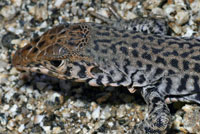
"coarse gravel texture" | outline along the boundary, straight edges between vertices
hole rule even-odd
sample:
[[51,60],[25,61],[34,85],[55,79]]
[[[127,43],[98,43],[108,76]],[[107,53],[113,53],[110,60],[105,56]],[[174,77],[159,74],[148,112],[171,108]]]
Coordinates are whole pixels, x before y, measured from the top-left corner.
[[[169,25],[172,30],[171,36],[200,36],[200,0],[107,0],[15,0],[1,0],[0,3],[0,99],[0,134],[28,133],[37,134],[35,133],[84,134],[121,134],[130,132],[134,125],[143,119],[147,108],[142,98],[138,93],[130,94],[126,88],[100,87],[91,87],[84,83],[76,83],[69,81],[65,81],[39,74],[31,73],[22,73],[17,71],[11,64],[11,60],[12,56],[17,49],[26,45],[31,39],[40,35],[50,28],[61,23],[67,22],[71,23],[82,22],[91,22],[102,23],[101,21],[90,16],[87,12],[92,11],[103,15],[107,17],[113,17],[107,8],[108,4],[113,3],[119,13],[123,18],[128,20],[140,16],[146,17],[149,16],[157,16],[166,17],[169,21]],[[173,116],[173,124],[170,133],[178,134],[189,133],[200,133],[200,106],[196,104],[176,103],[169,105]]]

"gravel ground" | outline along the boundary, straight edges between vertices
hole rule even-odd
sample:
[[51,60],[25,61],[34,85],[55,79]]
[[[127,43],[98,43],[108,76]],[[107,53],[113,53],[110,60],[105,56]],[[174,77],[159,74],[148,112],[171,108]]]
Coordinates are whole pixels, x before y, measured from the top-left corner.
[[[141,97],[138,93],[130,94],[126,88],[100,87],[101,88],[91,87],[84,83],[74,83],[70,81],[65,81],[43,75],[32,73],[22,73],[13,68],[10,61],[12,56],[17,49],[26,45],[31,39],[40,35],[45,31],[50,28],[61,23],[68,22],[72,23],[79,22],[91,22],[102,23],[101,21],[90,16],[87,12],[90,11],[96,12],[110,18],[112,16],[107,8],[108,4],[113,3],[120,15],[125,19],[133,19],[139,16],[157,16],[166,17],[169,21],[169,25],[171,29],[171,35],[176,36],[193,36],[200,37],[200,0],[107,0],[39,0],[1,0],[0,3],[0,99],[0,134],[31,133],[53,133],[92,134],[119,134],[128,133],[134,125],[143,119],[147,107]],[[173,115],[173,125],[170,133],[176,133],[180,134],[187,133],[200,133],[200,106],[195,104],[176,103],[169,105]]]

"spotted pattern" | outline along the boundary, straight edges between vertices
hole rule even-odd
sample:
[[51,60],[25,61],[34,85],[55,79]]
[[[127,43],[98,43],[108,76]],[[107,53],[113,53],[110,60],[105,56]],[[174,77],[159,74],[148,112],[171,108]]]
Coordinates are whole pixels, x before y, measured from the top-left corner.
[[[176,96],[181,96],[176,100],[187,100],[194,101],[200,104],[200,57],[199,53],[200,47],[200,40],[193,38],[183,38],[157,34],[150,34],[138,32],[132,29],[119,29],[115,26],[110,26],[92,23],[79,23],[77,24],[64,24],[57,26],[46,32],[40,37],[35,39],[26,46],[15,53],[12,63],[19,70],[31,71],[50,75],[62,79],[71,79],[75,81],[82,82],[86,81],[92,86],[125,86],[131,89],[140,89],[141,93],[145,100],[149,108],[149,116],[140,124],[134,129],[134,133],[160,133],[165,131],[170,122],[170,117],[169,110],[164,101],[165,97]],[[160,119],[160,124],[153,123]],[[158,114],[163,113],[162,116]]]

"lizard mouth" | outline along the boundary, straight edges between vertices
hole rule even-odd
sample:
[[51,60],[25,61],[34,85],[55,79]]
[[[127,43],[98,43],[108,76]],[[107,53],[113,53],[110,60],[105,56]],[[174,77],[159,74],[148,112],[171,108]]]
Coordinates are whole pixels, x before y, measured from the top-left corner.
[[53,60],[51,61],[42,61],[38,63],[36,62],[35,64],[34,62],[23,66],[15,61],[12,61],[15,63],[13,63],[17,69],[17,70],[21,71],[25,71],[34,72],[47,75],[50,76],[55,77],[59,79],[65,79],[63,80],[69,79],[73,79],[73,80],[78,82],[82,82],[89,78],[93,78],[95,77],[92,72],[95,70],[93,70],[94,66],[91,65],[89,66],[81,62],[75,62],[69,63],[65,60]]
[[[66,75],[65,75],[61,73],[57,73],[56,71],[52,70],[51,70],[47,68],[42,65],[38,65],[40,64],[36,65],[35,64],[33,65],[25,66],[15,65],[16,68],[21,71],[28,71],[37,73],[44,74],[50,76],[55,77],[59,79],[66,79]],[[69,77],[68,79],[70,79]]]

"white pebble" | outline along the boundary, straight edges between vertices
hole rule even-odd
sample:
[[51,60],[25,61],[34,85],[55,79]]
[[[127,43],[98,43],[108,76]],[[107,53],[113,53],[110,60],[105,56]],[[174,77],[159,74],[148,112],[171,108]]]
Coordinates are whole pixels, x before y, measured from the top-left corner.
[[192,11],[192,12],[196,13],[200,11],[199,8],[200,10],[200,0],[194,0],[190,5],[190,7]]
[[61,132],[61,128],[59,127],[54,127],[53,129],[53,133],[56,134],[62,133]]
[[86,10],[91,11],[95,12],[94,11],[94,8],[92,7],[90,7]]
[[13,23],[5,24],[6,31],[7,30],[14,33],[18,35],[18,34],[22,34],[23,33],[23,29],[21,28],[20,24],[15,22],[16,23]]
[[193,106],[187,104],[181,108],[186,112],[192,112],[193,110]]
[[21,124],[19,128],[18,127],[18,132],[21,133],[22,133],[25,128],[24,124]]
[[46,21],[44,21],[40,26],[40,28],[46,28],[48,25]]
[[73,7],[71,10],[72,14],[75,15],[77,14],[78,8],[77,7]]
[[170,19],[168,20],[173,20],[174,18],[174,16],[172,16],[176,11],[175,10],[176,6],[171,4],[172,5],[168,5],[164,6],[164,11],[165,15]]
[[102,126],[105,122],[104,120],[99,120],[101,121],[96,122],[94,128],[96,130]]
[[100,118],[105,120],[111,117],[111,112],[109,107],[107,106],[102,110]]
[[137,17],[135,13],[134,15],[134,12],[132,12],[128,11],[126,15],[126,17],[128,20],[133,19],[135,19]]
[[11,114],[15,115],[18,107],[16,104],[14,104],[9,111]]
[[54,4],[55,6],[55,7],[59,8],[63,3],[65,0],[56,0]]
[[61,112],[62,116],[65,118],[69,118],[70,116],[70,111],[66,109],[63,109]]
[[85,17],[85,22],[90,22],[90,17]]
[[19,121],[22,121],[24,118],[22,114],[18,114],[15,119]]
[[152,9],[156,7],[158,7],[158,5],[159,5],[164,1],[162,0],[148,0],[144,2],[144,6],[148,9]]
[[156,7],[157,8],[153,8],[152,11],[153,15],[156,16],[164,16],[164,14],[163,9]]
[[60,101],[63,101],[61,100],[62,96],[58,93],[54,92],[50,92],[48,96],[48,100],[54,102],[56,101],[56,98],[59,98]]
[[43,115],[38,115],[34,116],[34,124],[38,124],[41,123],[41,122],[45,116]]
[[8,91],[5,95],[6,101],[9,102],[12,98],[15,92],[12,90],[8,90]]
[[176,21],[177,24],[180,25],[184,24],[185,23],[189,20],[189,13],[185,11],[179,11],[176,15],[175,17]]
[[176,26],[178,25],[173,24],[171,27],[173,31],[177,34],[181,34],[182,33],[182,29],[181,26]]
[[6,83],[8,80],[8,75],[6,74],[1,73],[0,76],[0,84]]
[[11,107],[7,104],[5,104],[3,107],[2,111],[6,111]]
[[111,127],[115,126],[114,125],[114,123],[112,122],[108,122],[108,126]]
[[31,95],[33,91],[33,86],[29,86],[31,87],[27,87],[26,90],[27,94]]
[[13,5],[18,6],[16,7],[20,7],[22,3],[22,0],[12,0]]
[[78,100],[73,104],[74,106],[79,108],[80,107],[84,107],[85,105],[85,103],[81,102],[83,101]]
[[27,109],[32,110],[34,107],[29,103],[26,105]]
[[82,129],[83,134],[89,133],[87,132],[89,131],[85,128]]
[[[16,92],[13,90],[14,89],[8,86],[4,87],[3,86],[3,90],[6,92],[11,92],[9,94],[11,95],[12,93],[12,95]],[[10,98],[10,96],[7,97]]]
[[81,129],[79,128],[75,130],[75,134],[76,134],[80,133]]
[[101,107],[100,109],[99,105],[92,113],[92,118],[95,120],[99,118],[100,114]]
[[23,95],[20,95],[20,100],[23,102],[27,102],[28,101],[27,96]]
[[90,3],[89,0],[84,0],[82,1],[84,5],[88,5]]
[[118,108],[117,113],[117,117],[120,118],[124,117],[126,113],[126,110],[124,105],[122,105]]
[[12,76],[9,77],[9,81],[12,81],[17,80],[17,77],[12,75]]
[[51,127],[49,126],[44,126],[42,127],[46,133],[51,133]]
[[174,0],[175,5],[179,5],[180,6],[185,7],[185,1],[183,0]]
[[186,27],[186,33],[182,36],[185,37],[191,37],[192,36],[194,32],[190,27]]
[[0,69],[3,69],[7,67],[8,65],[8,63],[2,60],[0,60]]
[[0,10],[0,14],[6,18],[8,20],[12,19],[16,14],[17,13],[16,8],[17,7],[11,6],[5,6]]
[[15,123],[13,119],[10,119],[7,125],[7,127],[9,130],[13,130],[15,126]]
[[91,120],[92,116],[91,116],[90,112],[87,111],[86,114],[86,118],[87,116],[88,121]]
[[108,18],[109,17],[108,12],[104,9],[102,8],[101,10],[96,13],[98,13],[102,15],[103,15],[103,16]]

